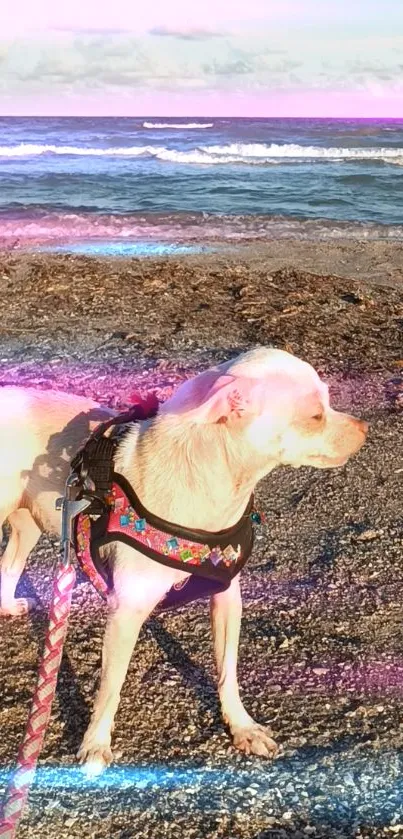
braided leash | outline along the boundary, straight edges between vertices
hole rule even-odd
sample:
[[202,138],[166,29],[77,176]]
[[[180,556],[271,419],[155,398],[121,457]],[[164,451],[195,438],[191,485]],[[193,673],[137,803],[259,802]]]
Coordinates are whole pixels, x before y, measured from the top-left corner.
[[45,647],[29,717],[23,741],[20,747],[17,759],[17,765],[7,788],[0,827],[0,839],[14,839],[26,802],[46,733],[56,688],[58,673],[61,661],[71,605],[71,599],[76,577],[75,569],[71,564],[67,566],[58,566],[54,582],[52,603],[49,616],[49,623],[45,643]]
[[71,474],[68,478],[64,497],[57,500],[56,507],[62,511],[62,556],[56,570],[45,646],[24,738],[19,750],[16,767],[7,788],[0,824],[0,839],[14,839],[28,796],[30,787],[33,781],[38,760],[43,744],[51,712],[69,619],[72,595],[76,578],[76,573],[70,558],[73,520],[76,516],[92,502],[86,498],[75,500],[77,488],[77,475]]

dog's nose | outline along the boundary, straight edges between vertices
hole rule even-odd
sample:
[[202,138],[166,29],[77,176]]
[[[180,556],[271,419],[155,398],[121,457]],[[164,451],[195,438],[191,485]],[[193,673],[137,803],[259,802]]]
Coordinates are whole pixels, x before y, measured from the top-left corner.
[[369,429],[369,424],[364,420],[356,419],[355,417],[355,423],[358,427],[363,433],[365,435],[366,435]]

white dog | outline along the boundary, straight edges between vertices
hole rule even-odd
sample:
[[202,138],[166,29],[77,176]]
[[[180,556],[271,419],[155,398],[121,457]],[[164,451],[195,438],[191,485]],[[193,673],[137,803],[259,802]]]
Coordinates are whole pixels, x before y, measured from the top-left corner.
[[[368,428],[365,422],[330,408],[327,388],[310,365],[278,349],[258,348],[205,372],[184,383],[153,419],[132,426],[118,446],[114,465],[134,489],[144,506],[155,515],[182,526],[216,532],[234,525],[242,515],[256,483],[278,465],[328,468],[342,466],[364,443]],[[43,530],[60,535],[60,513],[55,510],[55,501],[63,492],[71,458],[97,424],[114,414],[91,401],[63,393],[6,386],[0,389],[1,461],[0,496],[1,524],[8,520],[12,533],[1,562],[1,616],[25,613],[29,607],[27,600],[15,599],[15,589],[28,557]],[[164,566],[123,544],[114,543],[112,554],[113,591],[108,600],[108,620],[103,649],[101,681],[90,723],[78,755],[88,772],[99,772],[112,761],[111,734],[124,680],[141,625],[172,586],[188,577],[183,571]],[[237,654],[242,608],[238,574],[226,591],[211,596],[211,617],[222,713],[238,749],[268,757],[277,754],[277,748],[268,731],[251,719],[240,699],[237,678]]]

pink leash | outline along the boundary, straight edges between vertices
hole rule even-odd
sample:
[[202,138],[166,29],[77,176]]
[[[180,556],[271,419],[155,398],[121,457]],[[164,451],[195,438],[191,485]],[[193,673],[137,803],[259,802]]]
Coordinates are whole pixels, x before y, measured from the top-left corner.
[[62,538],[63,556],[57,567],[53,589],[53,596],[49,616],[49,623],[45,642],[45,646],[24,738],[19,750],[16,766],[6,792],[0,823],[0,839],[14,839],[28,796],[30,787],[34,779],[37,763],[44,741],[55,693],[71,607],[71,600],[76,578],[76,572],[70,560],[72,525],[75,516],[89,505],[90,501],[86,499],[77,501],[73,499],[76,477],[71,475],[67,482],[65,496],[57,501],[57,508],[62,510]]
[[71,599],[76,577],[75,570],[71,564],[66,567],[59,565],[54,582],[53,596],[45,645],[29,717],[23,741],[18,752],[17,764],[7,789],[0,826],[0,839],[14,839],[27,799],[30,787],[33,781],[39,756],[42,749],[56,689],[57,680],[67,628],[71,604]]

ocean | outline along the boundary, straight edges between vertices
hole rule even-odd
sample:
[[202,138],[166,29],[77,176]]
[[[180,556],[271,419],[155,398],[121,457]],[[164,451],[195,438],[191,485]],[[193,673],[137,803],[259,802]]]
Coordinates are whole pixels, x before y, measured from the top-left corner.
[[49,118],[0,118],[0,246],[13,248],[30,247],[100,253],[146,253],[179,252],[212,246],[220,242],[261,242],[280,238],[317,239],[353,238],[403,240],[403,121],[297,119]]

